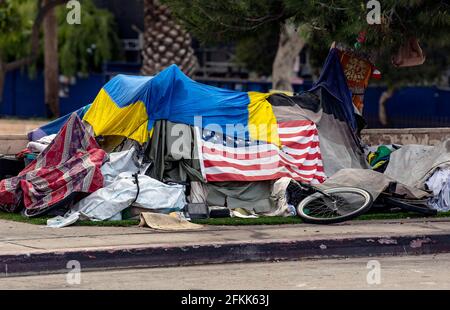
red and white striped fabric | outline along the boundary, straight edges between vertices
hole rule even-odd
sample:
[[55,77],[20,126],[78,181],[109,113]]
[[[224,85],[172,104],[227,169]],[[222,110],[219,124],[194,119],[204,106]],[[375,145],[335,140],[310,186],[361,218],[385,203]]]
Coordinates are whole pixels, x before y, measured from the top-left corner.
[[229,137],[224,138],[214,133],[203,131],[203,135],[199,139],[199,157],[203,176],[208,182],[231,181],[258,181],[278,179],[282,177],[289,177],[296,180],[314,184],[321,183],[325,180],[323,165],[320,150],[318,132],[315,124],[307,120],[299,120],[280,123],[278,125],[278,132],[281,144],[281,148],[275,145],[266,143],[246,142],[242,140],[234,140]]

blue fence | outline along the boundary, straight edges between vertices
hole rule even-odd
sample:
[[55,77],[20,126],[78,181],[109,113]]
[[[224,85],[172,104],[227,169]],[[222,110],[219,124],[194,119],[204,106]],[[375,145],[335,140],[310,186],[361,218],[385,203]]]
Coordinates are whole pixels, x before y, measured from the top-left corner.
[[[386,127],[395,128],[414,128],[437,127],[450,127],[450,91],[441,89],[434,87],[408,87],[396,91],[391,99],[386,103],[386,111],[388,122]],[[379,106],[378,101],[385,88],[377,87],[371,87],[366,92],[364,106],[364,116],[367,122],[369,128],[379,128],[383,127],[379,121],[378,115],[379,111]]]
[[[42,73],[38,73],[36,77],[30,79],[27,72],[15,71],[7,74],[4,87],[3,101],[0,106],[0,115],[28,118],[31,117],[47,117],[47,109],[44,102],[44,81]],[[92,102],[99,90],[105,83],[104,75],[100,74],[93,74],[86,78],[78,78],[75,84],[69,87],[68,97],[60,98],[60,111],[62,115],[69,113]]]
[[[393,97],[387,102],[386,108],[389,123],[388,127],[398,128],[413,127],[450,127],[450,91],[431,87],[409,87],[397,91]],[[34,79],[30,79],[25,72],[16,71],[7,74],[3,99],[0,108],[0,115],[19,117],[46,117],[47,113],[44,101],[44,85],[42,73],[38,74]],[[60,99],[60,108],[61,114],[67,114],[93,101],[96,95],[107,79],[107,75],[101,74],[92,74],[87,78],[78,78],[75,85],[69,87],[69,97]],[[210,80],[198,80],[211,85],[224,88],[245,91],[255,91],[266,92],[271,89],[271,83],[240,80]],[[381,94],[385,89],[380,87],[371,87],[366,91],[364,112],[369,128],[378,128],[382,127],[378,119],[378,101]],[[313,83],[307,82],[301,85],[294,85],[294,91],[299,92],[309,89]]]

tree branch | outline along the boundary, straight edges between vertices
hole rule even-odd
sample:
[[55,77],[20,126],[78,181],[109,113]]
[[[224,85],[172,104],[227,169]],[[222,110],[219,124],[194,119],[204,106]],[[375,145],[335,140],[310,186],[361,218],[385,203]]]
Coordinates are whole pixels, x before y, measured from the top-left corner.
[[39,46],[39,40],[40,28],[45,17],[47,13],[57,6],[61,5],[69,1],[67,0],[52,0],[45,5],[40,7],[37,15],[34,21],[32,28],[31,39],[30,37],[31,45],[31,50],[29,55],[20,59],[8,63],[4,66],[5,71],[11,71],[33,63],[38,56]]
[[337,7],[330,5],[320,2],[318,4],[323,7],[328,9],[341,11],[348,10],[350,9],[346,7]]
[[[286,18],[290,16],[285,16],[284,10],[276,14],[269,15],[256,18],[244,18],[244,20],[252,24],[247,26],[239,26],[225,23],[217,18],[212,17],[203,7],[199,6],[198,9],[204,16],[212,22],[220,25],[225,28],[222,32],[226,32],[226,30],[241,31],[249,31],[254,30],[258,28],[267,23],[278,20]],[[181,15],[180,17],[182,20],[183,18]]]

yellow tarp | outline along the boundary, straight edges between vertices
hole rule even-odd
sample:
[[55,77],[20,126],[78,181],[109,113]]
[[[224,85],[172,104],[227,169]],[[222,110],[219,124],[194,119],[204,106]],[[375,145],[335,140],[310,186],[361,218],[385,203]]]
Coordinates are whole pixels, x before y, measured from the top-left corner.
[[278,133],[277,121],[271,105],[266,99],[272,94],[268,93],[250,92],[248,94],[250,101],[248,109],[249,111],[249,128],[250,138],[253,140],[268,141],[266,142],[280,146],[280,142],[279,138]]
[[[151,135],[148,130],[148,117],[145,105],[142,100],[125,107],[119,108],[104,89],[101,89],[91,107],[84,116],[84,120],[88,122],[92,127],[96,136],[122,136],[130,138],[137,141],[142,144],[146,142]],[[270,103],[267,100],[271,93],[248,92],[249,102],[248,108],[249,116],[248,124],[250,137],[253,140],[265,141],[280,146],[277,128],[277,122]]]
[[96,136],[102,135],[106,136],[111,135],[115,135],[127,137],[137,141],[142,144],[148,141],[149,136],[148,125],[148,117],[145,105],[141,100],[128,106],[121,108],[116,105],[105,90],[101,89],[89,110],[88,110],[83,119],[89,123],[93,128]]

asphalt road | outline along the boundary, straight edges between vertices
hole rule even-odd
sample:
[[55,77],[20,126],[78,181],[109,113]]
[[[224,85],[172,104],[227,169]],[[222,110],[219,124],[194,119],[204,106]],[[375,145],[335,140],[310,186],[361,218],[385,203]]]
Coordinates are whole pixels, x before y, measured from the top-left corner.
[[[295,262],[254,263],[250,264],[230,264],[184,267],[122,270],[76,273],[4,278],[0,278],[0,289],[158,289],[450,289],[450,253],[442,255],[390,257],[299,261]],[[81,283],[77,285],[79,279]]]

